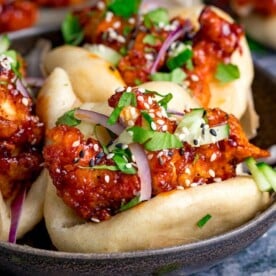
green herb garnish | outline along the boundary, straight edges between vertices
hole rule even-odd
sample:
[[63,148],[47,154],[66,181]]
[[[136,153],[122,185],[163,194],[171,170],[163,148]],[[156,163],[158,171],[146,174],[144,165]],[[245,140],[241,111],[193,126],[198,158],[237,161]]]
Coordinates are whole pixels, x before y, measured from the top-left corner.
[[175,56],[168,59],[166,64],[167,66],[171,71],[175,69],[176,68],[181,67],[185,64],[190,60],[191,60],[193,53],[191,49],[187,48],[186,49],[182,51],[182,52]]
[[144,15],[144,23],[147,28],[151,28],[153,26],[159,26],[160,24],[167,25],[169,24],[169,17],[168,12],[166,9],[162,8],[157,8],[157,9],[150,11]]
[[215,78],[221,82],[224,83],[230,82],[240,77],[240,72],[238,66],[235,65],[230,63],[226,64],[225,63],[222,63],[218,64],[215,74]]
[[3,35],[1,35],[0,38],[0,53],[4,53],[3,52],[8,50],[10,46],[10,41],[7,35],[5,34]]
[[61,117],[59,117],[56,123],[57,126],[63,124],[70,126],[76,126],[80,124],[81,122],[81,120],[76,119],[74,115],[76,109],[75,109],[68,111],[64,113]]
[[111,125],[115,124],[118,119],[123,108],[127,106],[136,106],[137,104],[135,95],[131,92],[124,92],[120,98],[120,99],[117,106],[112,112],[107,122]]
[[197,225],[199,228],[203,228],[203,226],[213,217],[209,214],[206,214],[205,216],[200,219],[197,223]]
[[151,34],[147,34],[143,39],[143,43],[146,44],[153,46],[156,45],[158,38],[155,36]]
[[186,76],[185,72],[180,68],[177,68],[172,71],[173,72],[168,73],[158,72],[151,75],[151,79],[154,81],[169,81],[174,82],[180,84],[185,80]]
[[108,10],[112,11],[115,15],[120,16],[124,18],[129,18],[134,15],[138,13],[139,8],[141,1],[142,0],[130,0],[132,1],[126,0],[111,0],[107,6]]
[[122,204],[119,210],[121,212],[129,209],[133,207],[138,204],[139,204],[140,200],[140,196],[137,196],[135,197],[128,202],[129,203]]
[[81,26],[79,21],[78,18],[70,13],[68,13],[62,23],[61,29],[63,37],[64,40],[66,44],[74,45],[78,45],[83,41],[84,37],[84,33]]

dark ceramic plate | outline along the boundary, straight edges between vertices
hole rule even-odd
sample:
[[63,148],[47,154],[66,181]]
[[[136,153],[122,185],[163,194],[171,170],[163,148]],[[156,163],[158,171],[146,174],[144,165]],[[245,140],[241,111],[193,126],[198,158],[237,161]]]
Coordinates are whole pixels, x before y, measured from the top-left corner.
[[[100,254],[74,254],[54,251],[43,222],[21,240],[16,245],[0,242],[0,269],[7,275],[56,275],[60,272],[64,275],[143,275],[179,273],[186,274],[201,270],[220,262],[227,257],[236,253],[249,245],[267,231],[276,221],[276,205],[275,200],[273,204],[264,212],[242,226],[222,235],[198,242],[186,245],[154,250],[149,250],[124,253]],[[256,74],[253,86],[253,90],[257,112],[260,116],[260,125],[259,134],[253,141],[260,146],[266,148],[276,143],[276,121],[273,115],[276,108],[276,81],[256,66]],[[37,40],[41,37],[52,40],[54,46],[62,42],[60,33],[49,29],[34,28],[30,30],[14,33],[11,37],[13,41],[13,47],[25,55],[33,48]]]

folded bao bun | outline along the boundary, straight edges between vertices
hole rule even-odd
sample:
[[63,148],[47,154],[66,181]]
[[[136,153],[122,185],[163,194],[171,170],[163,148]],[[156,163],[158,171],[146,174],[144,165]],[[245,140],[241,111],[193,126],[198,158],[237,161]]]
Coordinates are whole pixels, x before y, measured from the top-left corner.
[[[155,197],[132,208],[116,215],[109,220],[99,223],[86,222],[79,218],[57,195],[50,178],[45,203],[45,218],[47,229],[53,243],[59,250],[73,252],[120,252],[159,248],[190,243],[223,233],[236,227],[246,222],[267,206],[269,199],[268,193],[263,193],[259,191],[254,181],[249,177],[243,176],[230,179],[222,182],[192,188],[185,190],[177,190],[160,194]],[[197,222],[207,214],[212,214],[212,219],[202,228],[197,227]]]
[[[23,235],[32,230],[35,225],[40,222],[43,216],[44,198],[46,190],[47,180],[47,171],[48,170],[44,169],[32,185],[30,189],[27,193],[23,206],[17,230],[17,239],[23,237]],[[0,240],[6,241],[8,240],[11,222],[11,218],[10,207],[4,200],[0,192]]]
[[[234,114],[236,117],[241,118],[245,111],[247,106],[248,100],[250,96],[251,92],[251,87],[253,79],[254,73],[253,67],[253,63],[248,45],[244,36],[240,41],[241,51],[238,49],[234,52],[231,58],[230,62],[238,66],[240,73],[240,78],[224,85],[215,79],[212,80],[209,85],[211,93],[211,99],[208,107],[219,107],[228,113]],[[197,30],[199,26],[198,18],[201,12],[204,7],[203,5],[197,5],[187,8],[180,8],[170,9],[169,12],[171,18],[177,16],[184,17],[182,18],[190,19]],[[230,22],[233,22],[233,19],[227,14],[218,8],[212,7],[213,10],[220,16]]]
[[[86,102],[93,101],[97,102],[106,100],[110,96],[111,96],[114,90],[119,87],[125,85],[119,73],[110,63],[85,49],[80,47],[70,46],[61,46],[54,49],[45,55],[43,65],[42,65],[44,72],[48,75],[57,67],[64,69],[68,74],[73,88],[76,95],[81,101]],[[101,90],[101,93],[96,92]]]
[[[47,188],[44,207],[44,214],[47,230],[54,245],[59,250],[73,252],[122,252],[165,247],[189,243],[208,238],[230,230],[248,221],[269,204],[269,193],[263,193],[259,191],[256,184],[250,176],[240,176],[218,183],[200,186],[184,190],[178,190],[162,193],[151,199],[123,212],[117,214],[107,221],[96,223],[83,220],[57,196],[55,187],[47,173]],[[47,97],[47,93],[59,93],[58,89],[54,89],[55,85],[60,86],[66,73],[63,69],[55,69],[49,77],[41,95],[41,101],[45,103],[42,98]],[[179,92],[183,92],[179,86],[169,83],[152,82],[145,85],[146,89],[154,89],[160,93],[164,93],[163,87],[169,88],[172,94],[178,97]],[[106,103],[84,103],[82,107],[101,111],[106,114],[111,113]],[[55,116],[60,116],[57,112],[59,106],[57,101],[51,101],[51,109],[47,114],[46,119],[53,121]],[[197,227],[197,222],[207,214],[212,214],[212,219],[202,228]],[[72,90],[66,95],[68,103],[75,103],[76,97]],[[190,105],[198,106],[187,93],[186,98]],[[176,103],[168,108],[178,108]],[[64,88],[61,93],[67,93]],[[47,87],[52,88],[47,91]],[[55,111],[51,115],[51,110]],[[50,99],[54,98],[53,94]]]

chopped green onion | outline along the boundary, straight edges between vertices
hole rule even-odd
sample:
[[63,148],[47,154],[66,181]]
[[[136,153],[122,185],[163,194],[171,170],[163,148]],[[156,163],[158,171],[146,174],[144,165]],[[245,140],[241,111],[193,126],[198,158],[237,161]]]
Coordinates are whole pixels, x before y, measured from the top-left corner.
[[136,174],[137,172],[135,168],[124,158],[124,156],[117,154],[115,154],[113,158],[112,158],[115,163],[121,172],[128,174]]
[[120,16],[124,18],[129,18],[134,15],[138,13],[139,8],[141,1],[142,0],[130,0],[132,1],[126,0],[110,0],[108,6],[108,10],[112,11],[115,15]]
[[182,51],[182,52],[175,56],[171,57],[168,59],[166,64],[167,66],[171,71],[175,69],[176,68],[181,67],[185,64],[190,60],[191,60],[193,53],[191,49],[187,48]]
[[129,209],[135,206],[140,203],[140,198],[141,197],[137,196],[135,197],[128,202],[129,203],[122,204],[119,210],[121,212]]
[[76,119],[74,115],[76,109],[72,109],[74,110],[70,110],[65,113],[60,117],[58,119],[56,123],[56,125],[59,125],[64,124],[70,126],[76,126],[80,124],[81,122],[81,120]]
[[16,51],[12,50],[8,50],[2,53],[2,54],[9,58],[10,58],[11,62],[10,65],[12,70],[15,74],[17,77],[21,78],[21,74],[19,70],[20,68],[20,64],[17,59],[17,55]]
[[90,167],[78,166],[78,168],[85,169],[93,169],[104,170],[117,171],[119,170],[117,166],[111,165],[97,165]]
[[144,23],[147,28],[151,28],[153,25],[158,26],[161,24],[166,25],[170,24],[169,23],[169,18],[168,11],[164,8],[157,8],[157,9],[147,12],[149,13],[144,14]]
[[273,190],[276,192],[276,171],[270,166],[266,163],[265,162],[261,162],[256,164],[259,169],[264,175],[269,182]]
[[78,18],[70,13],[68,13],[62,23],[61,29],[63,37],[64,40],[66,44],[74,45],[78,45],[83,41],[84,37],[84,33],[81,26],[79,21]]
[[230,63],[226,64],[225,63],[221,63],[217,66],[215,74],[215,78],[221,82],[224,83],[230,82],[236,79],[240,78],[240,72],[238,66],[235,65]]
[[206,214],[205,216],[200,219],[197,223],[197,225],[199,228],[203,228],[203,226],[213,217],[209,214]]
[[156,45],[157,41],[157,40],[156,36],[155,36],[151,34],[147,34],[143,39],[143,43],[148,44],[153,46]]
[[142,116],[148,124],[148,125],[152,130],[152,126],[151,125],[153,121],[153,118],[149,115],[150,114],[144,111],[141,111],[141,114]]

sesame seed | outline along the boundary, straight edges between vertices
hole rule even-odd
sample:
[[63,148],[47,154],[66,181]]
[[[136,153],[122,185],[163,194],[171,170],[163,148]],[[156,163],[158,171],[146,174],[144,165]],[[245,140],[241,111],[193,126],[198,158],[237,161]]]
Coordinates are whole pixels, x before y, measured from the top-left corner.
[[131,167],[132,169],[132,164],[131,163],[127,163],[126,166],[126,168],[130,169]]
[[106,158],[108,159],[112,159],[113,158],[115,154],[113,153],[109,153]]
[[58,168],[56,168],[56,173],[60,173],[62,171]]
[[99,149],[99,145],[97,144],[93,144],[93,147],[94,151],[98,151]]
[[211,177],[215,177],[215,171],[211,169],[209,169],[208,172]]
[[182,186],[177,186],[176,189],[179,190],[184,190],[184,187]]
[[74,141],[72,145],[72,147],[76,147],[80,145],[80,141],[78,140],[76,141]]
[[25,97],[23,97],[22,100],[23,105],[28,106],[29,100]]
[[191,174],[191,172],[190,168],[185,168],[185,173],[189,175]]
[[103,1],[99,1],[97,4],[97,8],[100,10],[104,10],[105,6],[105,3]]
[[82,149],[79,153],[79,157],[82,158],[84,157],[85,153]]
[[164,125],[165,123],[165,121],[161,119],[158,119],[157,122],[159,125]]
[[113,13],[109,11],[106,13],[105,21],[106,20],[108,22],[110,22],[111,21],[113,17]]
[[139,101],[144,102],[144,97],[140,95],[137,97],[138,102]]
[[158,156],[158,161],[161,166],[164,165],[165,161],[163,159],[161,155],[159,158]]
[[121,22],[119,21],[115,21],[117,22],[114,22],[113,26],[115,29],[120,28],[121,24]]
[[150,154],[147,156],[149,161],[150,160],[153,158],[153,154]]
[[75,157],[73,161],[73,163],[75,163],[79,162],[80,158],[79,160],[79,157]]
[[105,182],[108,183],[110,182],[110,176],[109,175],[105,175],[104,178]]
[[188,179],[186,179],[185,182],[186,185],[190,185],[191,183],[192,182]]
[[136,123],[132,120],[128,120],[127,124],[128,122],[128,126],[134,126],[135,124]]
[[144,107],[147,109],[150,109],[150,107],[148,103],[144,103]]
[[132,17],[128,19],[128,22],[131,24],[135,24],[135,19]]
[[136,108],[135,107],[131,107],[130,109],[130,113],[132,117],[136,117],[137,113]]
[[93,218],[89,219],[93,222],[98,223],[100,222],[100,220],[96,218],[91,217]]
[[182,156],[183,156],[185,152],[184,148],[180,148],[179,150],[179,154]]
[[217,154],[216,153],[212,153],[211,157],[210,158],[211,163],[212,162],[216,160],[217,156]]
[[193,143],[195,146],[198,145],[198,141],[199,140],[195,139],[194,138]]
[[192,183],[191,183],[190,187],[197,187],[199,184],[200,183],[194,182]]
[[146,53],[145,56],[146,59],[150,61],[152,61],[154,58],[153,54],[149,53]]
[[148,102],[151,106],[153,104],[153,100],[152,97],[150,97],[148,98]]
[[167,131],[168,130],[168,126],[167,125],[163,125],[161,129],[163,130],[161,131]]
[[91,167],[93,167],[95,165],[95,161],[93,157],[91,160],[90,158],[89,165]]
[[217,136],[217,134],[215,130],[216,129],[212,129],[212,127],[209,131],[211,135],[216,136]]
[[132,91],[132,87],[127,87],[126,92],[128,92],[128,93]]
[[198,82],[199,81],[199,77],[197,75],[193,74],[191,76],[191,80],[195,82]]
[[119,87],[115,89],[115,93],[116,91],[117,93],[125,91],[125,88],[123,87]]
[[151,122],[151,125],[150,123],[152,130],[157,130],[157,126],[156,126],[155,122]]
[[217,177],[213,179],[215,180],[213,181],[217,182],[221,182],[223,180],[221,178]]

